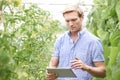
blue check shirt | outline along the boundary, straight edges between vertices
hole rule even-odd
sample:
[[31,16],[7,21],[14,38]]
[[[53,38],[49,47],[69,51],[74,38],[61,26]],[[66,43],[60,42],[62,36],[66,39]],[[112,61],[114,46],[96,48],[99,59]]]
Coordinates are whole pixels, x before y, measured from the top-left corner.
[[[74,44],[70,36],[70,32],[69,31],[65,32],[65,34],[58,38],[55,44],[55,50],[52,55],[54,57],[58,57],[59,59],[59,63],[58,67],[62,67],[63,69],[63,67],[67,68],[71,67],[70,61],[74,59],[75,59],[75,57],[79,58],[80,59],[86,64],[90,66],[94,66],[93,62],[102,61],[104,61],[103,50],[101,42],[99,39],[100,38],[98,38],[92,34],[85,28],[86,29],[84,29],[78,33],[78,38],[76,42]],[[60,78],[57,80],[92,80],[92,75],[87,72],[80,69],[73,69],[74,73],[76,74],[77,78]]]

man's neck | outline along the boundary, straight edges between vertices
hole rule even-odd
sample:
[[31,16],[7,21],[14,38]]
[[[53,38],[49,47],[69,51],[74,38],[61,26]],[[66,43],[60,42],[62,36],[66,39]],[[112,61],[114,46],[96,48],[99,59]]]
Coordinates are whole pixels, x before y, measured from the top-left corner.
[[72,37],[73,36],[78,36],[78,34],[81,30],[82,32],[82,29],[79,30],[74,32],[70,32],[70,36]]
[[70,35],[73,41],[74,44],[78,38],[78,35],[79,31],[75,31],[77,32],[70,32]]

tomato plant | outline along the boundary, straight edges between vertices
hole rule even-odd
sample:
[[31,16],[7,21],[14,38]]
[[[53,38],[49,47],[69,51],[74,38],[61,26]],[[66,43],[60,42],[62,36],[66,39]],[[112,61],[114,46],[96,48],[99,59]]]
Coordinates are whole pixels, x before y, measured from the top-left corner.
[[46,68],[48,64],[53,47],[54,42],[56,38],[56,33],[60,31],[60,22],[56,20],[52,19],[49,12],[44,10],[43,10],[36,5],[29,5],[29,7],[26,7],[26,5],[22,5],[18,7],[10,6],[11,10],[8,11],[8,10],[4,12],[4,29],[2,30],[0,30],[0,64],[0,80],[46,80],[45,77]]

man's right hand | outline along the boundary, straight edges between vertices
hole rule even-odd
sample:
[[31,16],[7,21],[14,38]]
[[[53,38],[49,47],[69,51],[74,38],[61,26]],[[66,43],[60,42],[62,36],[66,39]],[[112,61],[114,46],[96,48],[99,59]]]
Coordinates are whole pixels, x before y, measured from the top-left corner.
[[46,75],[47,80],[54,80],[59,76],[57,74],[53,73],[51,73],[47,72]]

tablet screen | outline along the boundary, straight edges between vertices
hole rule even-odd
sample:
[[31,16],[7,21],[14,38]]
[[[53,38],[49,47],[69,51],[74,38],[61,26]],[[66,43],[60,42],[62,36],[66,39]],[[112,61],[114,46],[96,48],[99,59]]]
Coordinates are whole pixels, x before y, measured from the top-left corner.
[[50,72],[58,74],[58,77],[65,77],[76,78],[76,76],[72,70],[71,68],[47,68],[47,72]]

